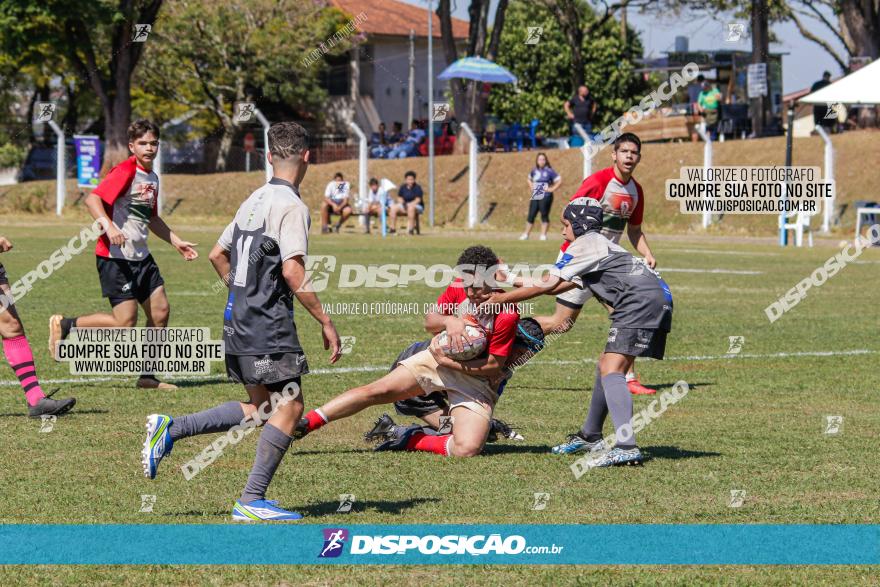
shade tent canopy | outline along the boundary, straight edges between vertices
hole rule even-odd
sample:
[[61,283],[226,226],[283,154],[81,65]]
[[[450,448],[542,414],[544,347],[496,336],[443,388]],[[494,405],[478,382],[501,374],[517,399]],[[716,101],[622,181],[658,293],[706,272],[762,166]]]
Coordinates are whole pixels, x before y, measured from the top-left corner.
[[513,74],[503,67],[481,57],[465,57],[456,61],[444,70],[438,77],[438,79],[445,80],[456,78],[461,78],[490,83],[517,83],[517,78]]
[[860,104],[867,105],[880,104],[880,59],[867,65],[831,84],[800,99],[800,103],[819,104]]

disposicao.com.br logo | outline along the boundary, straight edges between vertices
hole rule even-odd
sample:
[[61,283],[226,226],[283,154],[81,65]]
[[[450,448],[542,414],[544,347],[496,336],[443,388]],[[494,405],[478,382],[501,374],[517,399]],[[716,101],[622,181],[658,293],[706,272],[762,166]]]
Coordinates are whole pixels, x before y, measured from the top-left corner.
[[431,534],[422,536],[416,535],[350,535],[348,530],[339,528],[323,529],[324,539],[319,558],[338,557],[343,552],[345,542],[350,538],[349,555],[403,555],[410,554],[433,555],[510,555],[533,554],[560,554],[564,547],[555,545],[528,546],[525,538],[520,535],[503,536],[499,533],[468,535],[439,535]]

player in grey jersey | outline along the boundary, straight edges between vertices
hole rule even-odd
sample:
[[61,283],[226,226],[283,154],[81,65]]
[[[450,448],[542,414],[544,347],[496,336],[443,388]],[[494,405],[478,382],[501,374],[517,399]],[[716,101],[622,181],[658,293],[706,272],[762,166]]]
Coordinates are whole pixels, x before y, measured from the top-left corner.
[[663,359],[667,334],[671,329],[673,305],[671,291],[659,275],[618,245],[601,235],[603,209],[591,198],[579,198],[571,202],[563,212],[563,238],[571,243],[544,283],[492,295],[486,304],[513,304],[545,294],[554,295],[579,287],[586,288],[613,309],[606,347],[599,360],[589,413],[580,431],[551,451],[557,454],[600,451],[605,448],[602,439],[602,426],[609,411],[616,431],[616,445],[611,451],[593,461],[592,466],[641,464],[642,460],[631,425],[633,405],[624,375],[637,355]]
[[[273,124],[269,132],[269,163],[273,165],[274,177],[243,203],[209,255],[216,271],[228,284],[229,292],[224,314],[224,335],[227,372],[231,379],[244,385],[250,399],[246,402],[234,401],[197,413],[175,418],[155,413],[147,418],[147,436],[142,455],[145,476],[154,479],[160,459],[171,452],[174,442],[189,436],[226,431],[243,423],[246,418],[264,425],[259,439],[255,461],[242,495],[233,507],[232,519],[242,521],[283,521],[301,519],[302,515],[279,508],[276,501],[266,499],[265,492],[291,442],[293,430],[303,411],[303,400],[300,391],[301,376],[308,373],[308,365],[298,338],[294,317],[293,296],[321,324],[324,348],[331,350],[330,362],[335,363],[341,355],[340,338],[330,318],[325,313],[307,277],[304,263],[308,250],[309,211],[299,196],[299,187],[308,167],[308,135],[301,126],[290,122]],[[265,407],[272,403],[272,414],[264,422]]]

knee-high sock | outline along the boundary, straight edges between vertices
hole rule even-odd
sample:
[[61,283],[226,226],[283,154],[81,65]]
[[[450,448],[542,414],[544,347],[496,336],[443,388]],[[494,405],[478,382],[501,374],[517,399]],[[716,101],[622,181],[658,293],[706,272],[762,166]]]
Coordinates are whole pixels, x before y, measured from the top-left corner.
[[263,428],[258,443],[255,460],[240,500],[244,505],[257,500],[265,499],[265,493],[273,477],[291,442],[292,438],[274,426],[267,423]]
[[603,425],[608,413],[608,406],[606,400],[605,391],[602,384],[602,378],[598,366],[597,366],[588,415],[581,429],[581,433],[583,437],[592,442],[599,441],[602,437],[602,433]]
[[407,444],[406,450],[411,451],[421,451],[432,452],[444,456],[449,456],[448,445],[452,435],[430,435],[423,432],[417,432],[412,435]]
[[38,382],[32,351],[26,337],[22,335],[14,338],[3,339],[2,343],[6,358],[19,380],[29,406],[34,406],[45,396]]
[[169,430],[172,440],[177,440],[181,438],[202,434],[226,431],[239,424],[244,418],[244,413],[240,403],[235,400],[200,412],[174,418]]
[[616,432],[616,446],[622,448],[635,448],[636,440],[631,424],[633,412],[633,402],[623,373],[611,373],[602,378],[602,385],[605,391],[606,400]]

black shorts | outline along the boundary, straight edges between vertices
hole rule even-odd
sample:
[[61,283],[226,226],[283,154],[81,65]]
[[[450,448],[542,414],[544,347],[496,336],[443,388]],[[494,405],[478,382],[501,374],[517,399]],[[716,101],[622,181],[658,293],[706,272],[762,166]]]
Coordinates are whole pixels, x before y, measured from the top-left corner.
[[114,259],[97,256],[96,262],[102,289],[102,296],[109,298],[112,307],[124,301],[133,299],[141,303],[145,302],[155,290],[164,285],[164,281],[152,256],[148,255],[143,261],[131,261],[123,259]]
[[289,382],[295,382],[299,385],[300,377],[310,371],[304,353],[300,352],[282,352],[262,355],[225,355],[225,361],[228,375],[234,382],[249,385],[266,385],[272,391],[279,391]]
[[668,332],[658,329],[646,329],[611,327],[604,352],[635,356],[648,357],[660,360],[664,359],[666,340]]
[[8,285],[9,284],[7,272],[2,264],[0,264],[0,284],[4,284]]
[[[422,395],[395,402],[395,410],[398,414],[407,416],[420,417],[439,411],[447,412],[449,407],[444,392],[436,391],[429,394]],[[411,345],[400,354],[391,366],[390,372],[398,366],[400,362],[428,348],[431,341],[421,341]]]
[[533,223],[539,211],[540,213],[542,223],[549,223],[549,215],[553,200],[553,194],[545,194],[543,198],[539,200],[534,199],[530,200],[529,209],[527,219],[527,223]]

